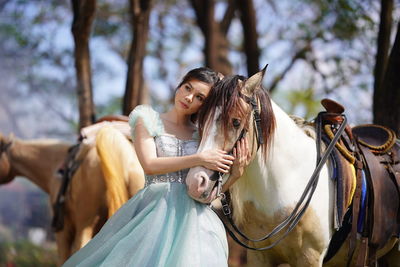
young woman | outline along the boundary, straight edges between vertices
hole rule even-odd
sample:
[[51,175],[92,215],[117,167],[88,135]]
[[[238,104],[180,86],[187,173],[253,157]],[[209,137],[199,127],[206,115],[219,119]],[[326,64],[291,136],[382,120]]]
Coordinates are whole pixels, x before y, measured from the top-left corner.
[[[195,266],[202,267],[227,266],[228,250],[225,231],[219,219],[208,206],[195,201],[187,195],[185,183],[188,168],[201,165],[210,169],[226,173],[234,162],[233,175],[240,175],[244,162],[243,158],[237,159],[223,151],[215,150],[197,153],[198,140],[193,119],[213,85],[219,78],[215,72],[207,68],[197,68],[188,72],[176,89],[174,107],[166,113],[159,114],[150,107],[144,105],[136,107],[129,116],[136,152],[146,175],[146,186],[133,197],[111,217],[101,230],[88,244],[69,259],[63,266],[102,266],[181,267]],[[243,142],[239,147],[245,155],[247,147]]]

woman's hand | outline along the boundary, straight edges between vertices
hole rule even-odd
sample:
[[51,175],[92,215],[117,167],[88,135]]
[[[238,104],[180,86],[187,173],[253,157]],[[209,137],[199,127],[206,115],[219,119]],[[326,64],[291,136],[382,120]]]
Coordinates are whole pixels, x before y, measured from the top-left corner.
[[244,168],[249,165],[251,157],[251,154],[249,149],[248,144],[247,138],[242,138],[242,139],[238,141],[236,146],[233,150],[233,155],[235,158],[231,170],[231,178],[238,178],[242,176],[244,171]]
[[228,190],[232,184],[234,184],[237,180],[239,178],[243,175],[244,169],[245,167],[249,165],[251,158],[251,153],[248,147],[248,143],[247,138],[242,138],[237,144],[236,149],[235,147],[232,154],[236,157],[232,166],[232,170],[229,178],[223,186],[222,188],[222,192],[224,192]]
[[232,165],[235,158],[233,156],[229,155],[225,151],[217,149],[218,150],[207,150],[200,153],[199,154],[201,165],[208,169],[221,172],[224,173],[229,173],[230,167]]

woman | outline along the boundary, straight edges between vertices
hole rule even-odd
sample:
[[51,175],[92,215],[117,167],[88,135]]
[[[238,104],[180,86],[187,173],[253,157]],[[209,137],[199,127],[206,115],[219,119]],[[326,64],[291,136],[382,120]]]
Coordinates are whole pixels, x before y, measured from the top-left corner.
[[[217,74],[209,68],[196,68],[187,73],[176,90],[174,107],[166,113],[159,114],[148,106],[137,106],[130,115],[130,124],[137,154],[146,175],[146,186],[132,198],[112,216],[97,235],[83,248],[72,256],[63,266],[147,266],[151,267],[226,266],[228,257],[226,236],[222,223],[209,207],[193,200],[186,194],[185,178],[190,167],[201,165],[213,170],[228,173],[235,159],[235,165],[232,175],[239,175],[244,161],[242,156],[240,160],[220,150],[212,150],[197,154],[198,141],[196,137],[196,128],[192,120],[207,96],[213,84],[219,80]],[[237,151],[247,152],[247,146],[243,141]]]

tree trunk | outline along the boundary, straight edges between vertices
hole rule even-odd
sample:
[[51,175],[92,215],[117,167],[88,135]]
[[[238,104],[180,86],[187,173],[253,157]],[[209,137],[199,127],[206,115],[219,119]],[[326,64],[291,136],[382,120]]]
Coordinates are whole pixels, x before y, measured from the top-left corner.
[[385,90],[382,95],[384,105],[381,109],[379,113],[379,117],[374,118],[375,122],[386,126],[392,129],[396,132],[397,136],[400,136],[400,77],[399,73],[400,67],[400,21],[397,26],[397,32],[394,44],[391,51],[384,79],[382,86]]
[[125,91],[123,106],[123,114],[128,115],[134,107],[145,102],[146,97],[144,85],[143,70],[143,61],[146,54],[146,46],[148,38],[149,24],[150,13],[152,6],[152,0],[130,0],[130,8],[133,37],[129,54],[128,63],[127,81]]
[[96,0],[72,0],[73,14],[74,16],[72,26],[72,33],[74,38],[75,48],[74,54],[77,79],[77,90],[79,110],[79,129],[86,126],[90,125],[94,122],[95,118],[91,77],[91,67],[90,58],[89,41],[92,23],[95,15],[96,7]]
[[392,24],[393,0],[381,0],[381,4],[380,23],[377,43],[376,66],[375,64],[374,75],[375,78],[374,83],[373,108],[374,122],[379,123],[385,115],[384,110],[385,105],[384,100],[382,96],[385,92],[386,88],[382,86],[388,62],[389,53],[390,49],[390,44]]
[[205,46],[204,50],[205,60],[205,65],[225,75],[232,73],[232,66],[229,61],[228,58],[229,43],[226,35],[228,31],[234,12],[232,12],[232,1],[228,1],[228,5],[226,13],[223,20],[219,22],[215,20],[215,0],[191,0],[191,3],[196,15],[198,25],[203,33],[205,40]]
[[259,62],[260,50],[258,46],[258,35],[256,25],[256,14],[254,9],[253,0],[236,0],[236,5],[240,15],[240,18],[243,30],[244,46],[244,51],[246,55],[248,76],[249,77],[259,71]]

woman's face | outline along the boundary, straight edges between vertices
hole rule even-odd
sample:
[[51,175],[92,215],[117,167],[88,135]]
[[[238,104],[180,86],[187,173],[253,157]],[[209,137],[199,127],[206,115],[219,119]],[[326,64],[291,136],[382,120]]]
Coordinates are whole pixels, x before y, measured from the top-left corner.
[[186,114],[190,115],[196,113],[199,109],[208,95],[212,85],[196,80],[190,80],[179,87],[175,95],[175,106],[177,110],[181,111]]

